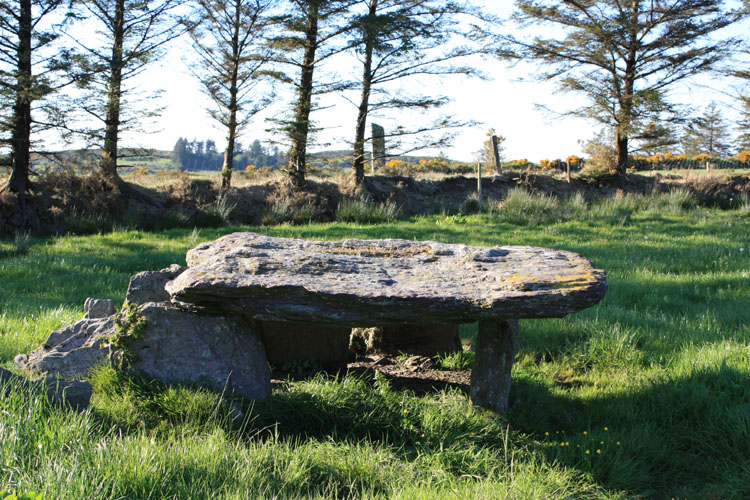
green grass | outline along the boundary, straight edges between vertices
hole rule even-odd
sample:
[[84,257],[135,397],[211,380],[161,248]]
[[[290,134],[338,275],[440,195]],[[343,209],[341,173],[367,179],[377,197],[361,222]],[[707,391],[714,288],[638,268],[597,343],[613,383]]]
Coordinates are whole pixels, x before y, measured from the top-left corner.
[[[500,417],[472,408],[463,394],[449,391],[422,397],[390,390],[384,381],[316,378],[277,389],[270,399],[252,404],[226,403],[218,393],[127,379],[102,369],[93,378],[95,393],[91,410],[81,415],[50,407],[43,398],[12,387],[0,401],[0,490],[45,491],[45,499],[144,498],[238,499],[243,498],[413,498],[747,499],[750,494],[750,218],[746,209],[723,211],[692,207],[677,195],[659,210],[640,209],[634,200],[616,202],[596,215],[528,224],[503,222],[493,212],[461,216],[427,216],[375,226],[344,223],[253,228],[271,235],[320,239],[392,237],[486,245],[537,245],[577,251],[608,272],[609,291],[600,305],[566,318],[521,321],[521,344],[514,368],[510,412]],[[37,347],[51,330],[80,318],[86,296],[123,300],[129,277],[136,272],[181,263],[188,248],[240,228],[146,232],[126,231],[94,236],[0,241],[0,364],[9,368],[14,355]],[[441,361],[456,366],[470,366],[471,355]],[[470,341],[476,327],[468,325],[461,331]],[[617,210],[627,210],[625,222],[617,218]]]

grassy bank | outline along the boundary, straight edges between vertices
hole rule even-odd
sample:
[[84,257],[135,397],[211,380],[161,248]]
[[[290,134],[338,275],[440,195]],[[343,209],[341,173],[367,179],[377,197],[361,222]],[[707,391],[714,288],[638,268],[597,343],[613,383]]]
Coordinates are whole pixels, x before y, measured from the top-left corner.
[[[510,413],[499,417],[472,409],[463,393],[446,392],[420,397],[392,391],[384,381],[314,379],[277,390],[269,399],[239,410],[220,403],[221,395],[187,388],[167,388],[102,372],[93,377],[95,392],[92,409],[81,416],[49,407],[42,399],[13,391],[0,400],[0,488],[45,491],[45,498],[87,499],[92,498],[429,498],[744,499],[750,497],[750,227],[747,209],[722,211],[696,208],[679,200],[658,210],[627,209],[606,217],[522,217],[528,210],[432,216],[373,226],[344,223],[252,229],[278,236],[329,239],[348,237],[427,239],[483,245],[538,245],[577,251],[608,272],[609,293],[599,306],[563,319],[522,321],[522,344],[514,369]],[[239,228],[151,233],[127,231],[95,236],[0,242],[0,363],[9,368],[14,355],[37,347],[50,330],[79,319],[86,296],[123,300],[130,274],[184,262],[184,252],[195,244]]]

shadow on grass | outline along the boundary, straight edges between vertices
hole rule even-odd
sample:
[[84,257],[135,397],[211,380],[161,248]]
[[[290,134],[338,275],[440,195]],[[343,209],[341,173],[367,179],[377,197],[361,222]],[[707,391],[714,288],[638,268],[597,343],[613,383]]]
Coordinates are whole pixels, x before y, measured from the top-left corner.
[[506,416],[512,428],[534,437],[534,449],[543,453],[548,459],[589,474],[602,486],[657,498],[749,498],[750,483],[743,474],[750,470],[750,373],[723,365],[713,369],[696,370],[686,377],[657,381],[640,390],[589,399],[568,395],[544,381],[531,378],[514,379],[511,395],[512,409]]
[[[750,486],[742,472],[750,471],[750,373],[724,365],[710,369],[697,369],[682,378],[661,379],[635,390],[593,398],[572,394],[565,385],[525,376],[514,377],[509,413],[494,417],[482,412],[467,412],[466,396],[459,391],[440,392],[421,399],[407,393],[392,390],[383,379],[372,382],[351,376],[340,379],[320,377],[283,386],[268,399],[244,403],[244,417],[236,417],[231,405],[218,405],[219,395],[198,389],[198,403],[185,404],[184,395],[167,394],[171,391],[185,391],[142,381],[129,388],[131,400],[139,400],[134,411],[122,405],[119,415],[95,410],[104,427],[166,429],[174,425],[218,425],[238,434],[237,438],[253,440],[278,440],[292,447],[312,442],[360,443],[371,442],[385,445],[409,462],[419,456],[434,455],[449,465],[457,449],[463,454],[454,467],[460,475],[466,455],[483,449],[500,458],[505,450],[505,425],[511,426],[510,449],[530,449],[545,456],[546,460],[591,476],[600,487],[653,498],[747,498]],[[518,459],[533,455],[521,453]]]

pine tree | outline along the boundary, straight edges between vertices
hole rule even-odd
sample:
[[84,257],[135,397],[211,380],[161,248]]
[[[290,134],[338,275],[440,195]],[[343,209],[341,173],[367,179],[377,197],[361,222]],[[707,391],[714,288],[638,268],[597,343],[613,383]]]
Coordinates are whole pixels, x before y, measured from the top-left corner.
[[707,155],[707,164],[716,160],[729,154],[731,149],[731,143],[728,130],[728,126],[722,116],[721,112],[716,103],[712,102],[705,109],[701,116],[694,119],[688,126],[686,130],[686,141],[690,150],[693,155],[700,154]]
[[[356,86],[361,91],[354,136],[353,173],[356,183],[361,183],[364,178],[366,130],[368,115],[373,112],[400,111],[411,109],[425,110],[442,106],[451,101],[444,95],[412,95],[402,87],[395,92],[386,90],[404,80],[413,80],[429,75],[477,75],[478,71],[468,65],[455,65],[451,63],[479,52],[480,48],[466,44],[470,35],[477,35],[476,31],[467,32],[461,24],[461,16],[470,16],[477,20],[482,18],[482,14],[466,3],[448,2],[432,0],[368,0],[364,3],[365,11],[354,15],[350,42],[363,67],[362,77]],[[443,119],[431,125],[426,124],[413,132],[400,127],[391,135],[401,137],[454,128],[465,125],[454,120]],[[411,151],[427,147],[447,146],[449,137],[444,135],[411,147]]]
[[616,172],[621,175],[626,172],[630,139],[636,136],[643,125],[662,120],[676,112],[667,99],[667,91],[676,83],[712,68],[739,42],[735,39],[718,39],[716,32],[740,19],[740,15],[725,8],[722,0],[663,0],[622,2],[618,0],[571,0],[560,2],[549,0],[517,0],[516,20],[525,25],[542,25],[550,28],[546,33],[531,39],[508,36],[500,56],[537,61],[543,66],[538,78],[555,82],[562,91],[580,93],[588,99],[589,105],[566,113],[593,119],[615,130]]
[[237,137],[252,117],[269,103],[269,96],[259,95],[258,87],[264,76],[263,68],[270,58],[270,52],[264,44],[268,21],[264,16],[271,4],[271,0],[198,0],[197,16],[203,20],[190,32],[197,55],[196,72],[204,91],[214,104],[208,113],[227,130],[227,142],[221,171],[222,191],[228,190],[231,183]]
[[279,80],[293,85],[297,95],[291,119],[279,122],[282,130],[289,139],[290,145],[288,164],[285,170],[290,186],[295,189],[301,189],[306,183],[306,166],[308,141],[312,129],[310,116],[314,108],[314,97],[321,94],[340,90],[348,86],[347,82],[328,81],[324,82],[316,78],[315,70],[326,60],[336,54],[346,50],[347,46],[340,42],[343,34],[351,29],[347,13],[356,0],[288,0],[288,10],[282,15],[275,18],[282,32],[273,38],[272,45],[277,52],[276,59],[279,63],[296,68],[299,72],[297,80],[281,72],[275,74]]
[[740,111],[740,118],[737,124],[737,129],[736,148],[738,152],[746,151],[750,151],[750,96],[741,96],[742,108]]
[[73,0],[76,18],[92,26],[96,25],[99,40],[97,45],[82,45],[87,55],[81,66],[83,70],[95,76],[85,95],[78,103],[87,120],[96,119],[102,124],[80,130],[90,143],[99,144],[102,151],[100,170],[105,178],[122,189],[132,191],[118,175],[119,141],[122,132],[135,126],[141,118],[155,115],[158,111],[138,109],[139,102],[128,85],[129,80],[142,72],[146,66],[159,58],[165,45],[188,30],[183,18],[175,14],[175,10],[189,0]]
[[36,105],[61,87],[71,82],[76,78],[69,72],[72,53],[64,48],[56,47],[57,54],[53,56],[50,52],[58,37],[52,28],[42,28],[51,16],[64,2],[60,0],[15,0],[0,2],[0,146],[9,151],[8,164],[11,168],[10,180],[0,191],[9,191],[17,196],[21,215],[19,229],[39,229],[38,216],[29,204],[27,197],[31,185],[30,175],[32,132],[40,123],[34,115]]

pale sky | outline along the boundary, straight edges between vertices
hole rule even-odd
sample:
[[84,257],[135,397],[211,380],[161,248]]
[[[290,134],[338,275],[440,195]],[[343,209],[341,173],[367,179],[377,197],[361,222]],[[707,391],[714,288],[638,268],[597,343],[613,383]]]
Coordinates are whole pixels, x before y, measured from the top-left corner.
[[[481,125],[461,131],[452,147],[443,151],[450,159],[469,161],[481,145],[489,128],[506,137],[504,158],[508,160],[524,158],[537,162],[541,159],[554,159],[582,153],[579,141],[591,138],[600,128],[595,124],[581,119],[556,117],[537,109],[534,104],[544,104],[554,109],[566,109],[584,101],[574,94],[556,94],[552,85],[533,82],[530,77],[536,69],[532,63],[513,67],[496,60],[476,61],[491,80],[484,81],[457,76],[438,81],[433,80],[413,81],[408,84],[419,86],[423,93],[429,93],[434,88],[453,99],[453,103],[432,115],[443,114],[451,115],[458,119],[479,121]],[[140,77],[139,85],[143,88],[160,88],[165,91],[159,101],[164,108],[161,118],[145,127],[150,133],[130,133],[122,138],[121,144],[125,146],[142,146],[170,151],[179,137],[215,140],[220,150],[225,144],[225,133],[205,114],[207,100],[200,91],[197,81],[190,73],[184,59],[189,58],[189,38],[185,37],[173,45],[163,62],[154,65]],[[325,130],[318,135],[319,145],[312,145],[311,151],[349,148],[346,142],[352,140],[356,109],[343,98],[335,97],[324,102],[329,108],[314,114],[313,119]],[[703,106],[712,100],[729,103],[729,98],[705,87],[720,87],[725,83],[707,75],[700,79],[700,85],[688,81],[673,88],[673,95],[678,101]],[[289,92],[280,95],[276,103],[257,116],[247,128],[241,140],[245,145],[257,138],[266,143],[270,136],[264,131],[271,126],[264,120],[269,117],[279,117],[292,105],[293,97]],[[510,13],[512,0],[482,1],[496,14]],[[348,68],[357,73],[362,72],[356,61],[340,59],[336,65],[322,70],[337,71]],[[397,119],[407,124],[426,119],[415,113],[398,112]],[[438,155],[438,150],[413,154]]]

